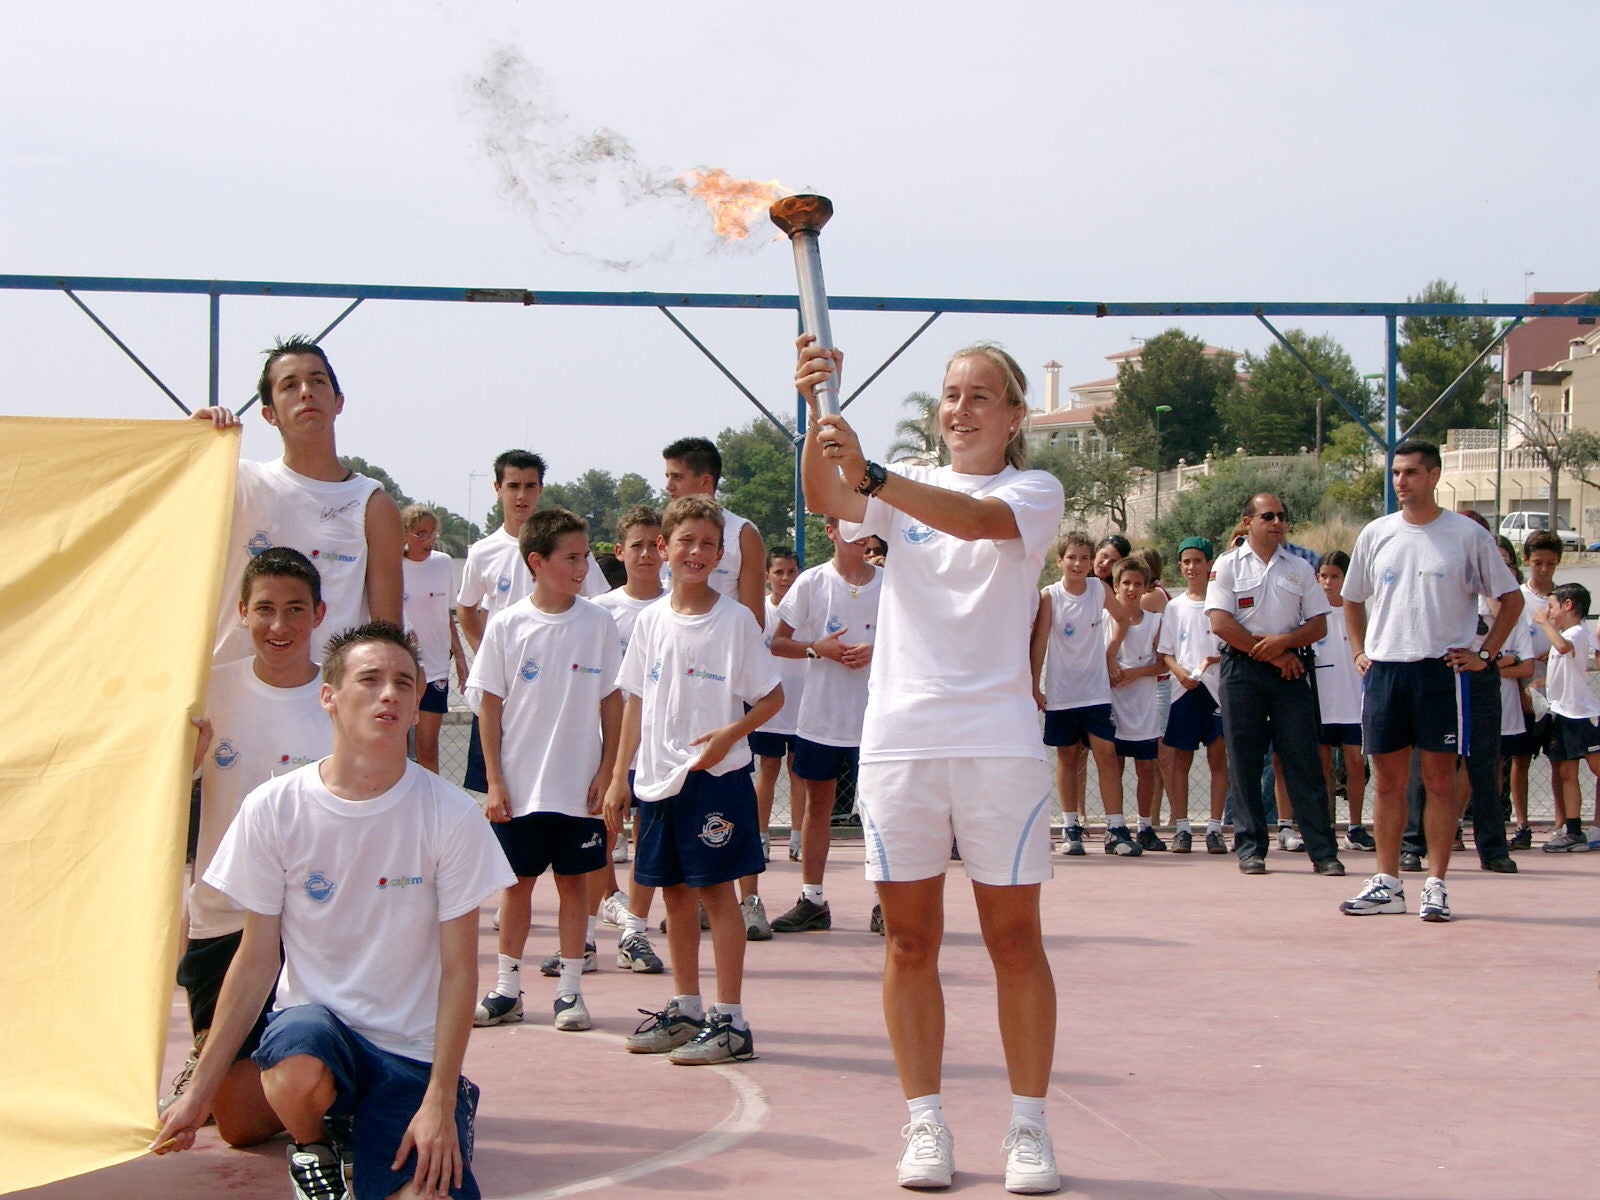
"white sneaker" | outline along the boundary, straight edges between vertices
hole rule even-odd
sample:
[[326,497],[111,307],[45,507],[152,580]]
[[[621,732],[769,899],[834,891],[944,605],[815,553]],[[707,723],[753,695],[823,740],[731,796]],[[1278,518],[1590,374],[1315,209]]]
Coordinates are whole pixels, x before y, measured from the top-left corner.
[[1398,879],[1391,886],[1382,874],[1371,876],[1357,895],[1341,904],[1341,911],[1347,915],[1403,914],[1406,910],[1403,887]]
[[1418,915],[1423,921],[1435,923],[1450,922],[1451,916],[1445,884],[1442,879],[1430,876],[1425,881],[1422,889]]
[[770,838],[768,834],[762,832],[759,836],[764,861],[769,862],[771,858],[770,843]]
[[740,903],[741,913],[747,932],[747,940],[752,941],[772,940],[773,932],[759,895],[753,894]]
[[1007,1154],[1005,1184],[1007,1191],[1020,1194],[1036,1194],[1051,1193],[1060,1190],[1060,1177],[1056,1166],[1051,1139],[1046,1131],[1036,1126],[1024,1124],[1012,1127],[1001,1145]]
[[603,923],[617,928],[621,928],[628,911],[628,899],[625,893],[618,891],[603,899],[599,912],[600,917]]
[[558,995],[554,1003],[554,1026],[557,1030],[570,1031],[585,1031],[591,1029],[591,1019],[582,995],[573,993]]
[[941,1123],[925,1120],[908,1123],[901,1132],[907,1143],[897,1165],[897,1179],[900,1187],[916,1189],[944,1188],[950,1186],[954,1172],[953,1155],[953,1135],[949,1127]]
[[1304,843],[1297,831],[1291,826],[1280,825],[1278,831],[1278,842],[1281,849],[1288,852],[1298,852],[1304,850]]
[[612,864],[623,864],[629,861],[629,848],[625,830],[619,833],[611,855]]

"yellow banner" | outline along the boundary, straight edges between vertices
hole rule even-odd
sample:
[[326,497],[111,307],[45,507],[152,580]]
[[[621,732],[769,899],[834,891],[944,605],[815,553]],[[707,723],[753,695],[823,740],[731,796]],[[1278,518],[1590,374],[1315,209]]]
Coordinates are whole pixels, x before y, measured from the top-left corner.
[[195,716],[203,699],[231,512],[239,439],[200,422],[0,418],[0,868],[0,1193],[36,1186],[136,1158],[154,1135],[161,1060],[172,995]]

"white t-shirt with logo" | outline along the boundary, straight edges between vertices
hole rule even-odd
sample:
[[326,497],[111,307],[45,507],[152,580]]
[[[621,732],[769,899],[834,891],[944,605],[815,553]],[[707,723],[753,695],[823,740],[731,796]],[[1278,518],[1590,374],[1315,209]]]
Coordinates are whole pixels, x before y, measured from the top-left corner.
[[1525,656],[1537,659],[1535,670],[1529,682],[1536,683],[1544,679],[1547,668],[1547,658],[1550,648],[1548,637],[1534,619],[1534,614],[1547,610],[1549,597],[1539,595],[1525,582],[1520,589],[1524,598],[1524,607],[1519,622],[1527,631],[1529,651]]
[[517,538],[511,536],[502,526],[469,547],[456,604],[466,608],[482,608],[491,616],[530,594],[532,590],[532,576],[519,551]]
[[[670,600],[649,606],[639,616],[615,684],[641,700],[641,741],[635,764],[634,794],[642,801],[661,800],[677,794],[702,747],[689,744],[697,737],[742,719],[746,704],[753,704],[780,684],[771,655],[751,613],[741,603],[721,594],[710,611],[699,616],[675,613]],[[750,765],[753,757],[746,739],[739,739],[708,773],[720,776]]]
[[204,713],[213,726],[213,739],[201,766],[201,814],[192,885],[188,893],[191,938],[215,938],[240,931],[244,923],[244,911],[228,897],[203,881],[203,875],[247,794],[268,779],[289,773],[330,754],[333,746],[332,721],[320,705],[321,684],[319,676],[299,687],[281,688],[267,684],[255,674],[253,656],[213,668]]
[[602,759],[599,703],[613,692],[622,657],[616,625],[610,614],[592,602],[577,597],[566,613],[543,613],[529,598],[491,616],[464,692],[472,711],[479,714],[485,692],[503,700],[500,757],[513,817],[547,811],[579,817],[589,816],[588,790]]
[[[741,533],[746,526],[755,528],[753,522],[730,511],[724,506],[722,510],[723,519],[722,554],[708,581],[712,589],[735,600],[739,600],[739,581],[742,565]],[[671,590],[671,568],[663,561],[661,572],[661,580],[664,588]]]
[[[1146,741],[1160,737],[1162,732],[1161,715],[1157,701],[1158,680],[1155,675],[1141,677],[1111,688],[1111,701],[1117,739],[1124,741]],[[1117,663],[1125,670],[1148,666],[1156,661],[1156,647],[1163,621],[1162,614],[1144,612],[1139,623],[1128,625],[1117,653]],[[1115,626],[1108,622],[1103,633],[1102,655],[1109,646]]]
[[452,608],[453,564],[449,556],[434,550],[421,563],[403,557],[403,608],[406,627],[417,639],[427,682],[448,679],[450,663],[450,620]]
[[619,654],[625,654],[638,616],[646,607],[659,601],[668,594],[664,591],[654,598],[641,600],[630,596],[624,588],[618,588],[594,597],[594,603],[610,614],[616,624],[618,632]]
[[1047,709],[1055,711],[1110,703],[1111,695],[1105,652],[1107,643],[1102,628],[1109,622],[1105,607],[1106,586],[1100,579],[1092,576],[1085,578],[1085,591],[1074,596],[1059,579],[1045,588],[1043,594],[1051,607],[1051,622],[1043,675]]
[[382,487],[377,481],[357,473],[338,483],[312,479],[286,468],[281,458],[265,463],[242,459],[238,465],[235,500],[212,662],[219,664],[254,656],[252,640],[238,617],[238,601],[243,571],[248,560],[273,547],[286,546],[300,551],[318,568],[326,617],[312,635],[311,658],[320,661],[327,643],[335,634],[370,620],[366,592],[367,561],[366,508],[371,495]]
[[1321,723],[1326,724],[1357,724],[1361,722],[1363,688],[1360,674],[1355,665],[1347,627],[1345,607],[1331,607],[1327,615],[1327,632],[1325,637],[1314,644],[1317,689]]
[[1063,515],[1064,502],[1061,482],[1046,472],[1009,467],[989,477],[959,474],[949,467],[927,467],[896,463],[887,469],[916,481],[979,498],[998,497],[1012,510],[1020,536],[1012,539],[966,541],[932,528],[875,497],[869,499],[863,521],[841,525],[847,540],[876,535],[889,545],[861,749],[862,762],[951,757],[1018,757],[1042,759],[1045,753],[1033,698],[1029,648],[1043,561]]
[[[1185,592],[1172,597],[1162,615],[1162,622],[1157,644],[1158,653],[1172,656],[1183,670],[1197,677],[1210,693],[1214,702],[1220,702],[1220,663],[1215,661],[1200,669],[1204,659],[1220,657],[1222,643],[1213,631],[1205,609],[1205,598],[1194,599]],[[1175,692],[1182,686],[1176,685]]]
[[[1501,733],[1502,737],[1523,734],[1527,728],[1527,715],[1522,708],[1522,685],[1525,680],[1502,677],[1501,682]],[[1502,654],[1513,653],[1525,662],[1531,655],[1531,643],[1526,624],[1519,620],[1515,624],[1502,649]]]
[[[759,732],[790,736],[797,733],[801,702],[807,678],[808,660],[786,658],[773,654],[772,665],[784,690],[784,705],[773,718],[759,727]],[[765,618],[763,632],[763,642],[770,652],[772,635],[778,624],[778,608],[769,592],[765,599]]]
[[278,985],[276,1009],[312,1003],[325,1005],[350,1027],[388,1052],[431,1063],[440,981],[439,925],[470,912],[516,880],[481,810],[465,793],[411,762],[398,784],[378,797],[361,802],[339,799],[323,785],[316,762],[253,790],[224,839],[204,879],[254,913],[280,917],[285,963]]
[[[799,642],[810,643],[841,631],[846,646],[875,642],[882,570],[869,564],[871,578],[857,586],[845,580],[831,561],[802,572],[778,608],[778,616],[791,625]],[[805,689],[799,712],[797,733],[808,741],[835,747],[854,747],[860,745],[871,667],[854,669],[828,659],[784,660],[801,662],[805,673]],[[769,630],[777,624],[769,619]]]
[[1592,720],[1600,716],[1600,702],[1587,682],[1586,673],[1593,658],[1596,643],[1593,631],[1581,623],[1560,632],[1571,645],[1571,653],[1561,654],[1552,649],[1547,666],[1546,693],[1552,713],[1568,718]]

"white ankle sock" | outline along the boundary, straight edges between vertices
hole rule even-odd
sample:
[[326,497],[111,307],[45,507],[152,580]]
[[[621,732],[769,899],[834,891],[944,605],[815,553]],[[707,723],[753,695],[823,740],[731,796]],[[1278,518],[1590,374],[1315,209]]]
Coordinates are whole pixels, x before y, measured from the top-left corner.
[[1126,828],[1126,823],[1125,814],[1107,814],[1107,824],[1108,828]]
[[697,1021],[703,1021],[705,1015],[701,997],[698,993],[693,995],[680,995],[672,998],[682,1016]]
[[1191,832],[1191,826],[1188,819],[1178,819],[1175,824],[1177,832]]
[[730,1017],[733,1027],[737,1030],[744,1031],[748,1029],[748,1025],[742,1010],[742,1004],[730,1004],[719,1002],[713,1006],[712,1012]]
[[557,990],[558,994],[582,994],[581,979],[585,958],[568,959],[564,957],[559,960],[560,964],[560,974]]
[[1209,819],[1207,823],[1207,833],[1221,833],[1222,827],[1222,823],[1220,819]]
[[623,936],[637,933],[642,934],[646,932],[646,919],[629,911],[625,915],[622,928]]
[[926,1121],[941,1125],[946,1124],[942,1109],[942,1096],[938,1092],[917,1097],[909,1098],[906,1102],[911,1123]]
[[515,998],[520,994],[520,959],[504,955],[498,955],[498,977],[495,991],[500,995]]
[[822,884],[802,884],[802,897],[817,905],[824,903]]
[[1045,1097],[1028,1097],[1012,1094],[1011,1128],[1016,1128],[1021,1125],[1029,1125],[1042,1129],[1044,1124]]

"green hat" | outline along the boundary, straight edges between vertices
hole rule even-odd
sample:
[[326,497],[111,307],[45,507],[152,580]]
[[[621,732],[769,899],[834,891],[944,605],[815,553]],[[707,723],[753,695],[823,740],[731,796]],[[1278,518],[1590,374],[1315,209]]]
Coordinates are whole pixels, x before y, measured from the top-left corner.
[[1181,542],[1178,548],[1179,557],[1186,549],[1199,549],[1209,561],[1214,558],[1214,548],[1212,542],[1207,538],[1196,536],[1188,538]]

